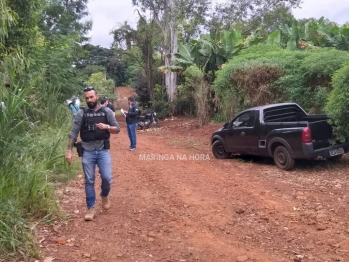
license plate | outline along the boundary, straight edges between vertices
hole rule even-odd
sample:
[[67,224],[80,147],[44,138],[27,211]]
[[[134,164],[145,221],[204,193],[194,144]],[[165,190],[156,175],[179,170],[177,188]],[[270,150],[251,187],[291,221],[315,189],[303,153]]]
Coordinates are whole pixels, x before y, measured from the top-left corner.
[[329,150],[329,152],[330,156],[334,156],[342,154],[344,154],[344,149],[343,148],[339,148],[337,149]]

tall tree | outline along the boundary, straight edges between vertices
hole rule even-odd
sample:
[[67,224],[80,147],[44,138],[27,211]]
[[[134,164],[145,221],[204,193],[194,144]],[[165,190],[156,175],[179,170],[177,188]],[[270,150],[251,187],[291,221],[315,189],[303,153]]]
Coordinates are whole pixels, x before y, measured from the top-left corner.
[[88,15],[87,4],[88,0],[46,0],[47,4],[46,8],[42,12],[39,26],[45,37],[50,38],[59,35],[79,35],[79,39],[77,40],[79,43],[83,42],[87,40],[86,33],[90,30],[92,26],[92,22],[88,20],[88,21],[83,22],[80,20]]
[[82,45],[87,39],[86,35],[91,28],[93,22],[89,21],[82,22],[82,19],[88,14],[87,9],[87,0],[45,0],[46,4],[39,16],[38,29],[39,27],[41,35],[34,55],[36,70],[39,75],[42,71],[44,80],[57,90],[62,94],[67,95],[75,93],[81,88],[77,80],[76,73],[76,69],[72,65],[76,64],[88,54],[83,50]]
[[[113,31],[114,37],[114,43],[120,46],[127,47],[125,54],[132,56],[134,55],[134,52],[129,52],[131,49],[131,43],[137,46],[141,52],[143,60],[138,60],[138,64],[142,67],[146,76],[147,82],[147,89],[149,94],[150,100],[154,100],[154,74],[153,70],[155,46],[157,41],[158,35],[161,34],[159,28],[154,20],[155,19],[148,21],[140,15],[136,30],[131,28],[127,23],[125,23],[115,30]],[[123,46],[123,42],[127,44]]]
[[16,24],[11,29],[8,33],[8,36],[4,44],[6,47],[10,47],[25,46],[27,50],[31,48],[35,43],[38,32],[37,28],[37,24],[40,14],[43,9],[46,0],[9,0],[11,1],[4,1],[7,2],[7,6],[10,10],[16,14]]
[[165,83],[168,97],[171,102],[176,98],[176,92],[177,76],[176,72],[171,71],[171,66],[176,54],[178,50],[178,28],[181,21],[187,21],[191,19],[191,17],[194,22],[196,17],[204,17],[206,14],[210,5],[210,1],[206,0],[132,0],[133,5],[140,7],[143,12],[150,11],[151,15],[155,20],[161,29],[163,37],[163,42],[162,51],[164,55],[164,61],[165,67],[169,70],[164,70],[165,78]]
[[82,59],[76,63],[76,67],[79,69],[84,68],[88,65],[97,65],[101,66],[106,67],[108,60],[112,58],[113,56],[113,51],[110,49],[99,46],[95,46],[91,44],[86,44],[82,46],[83,50],[87,52],[88,56]]
[[207,26],[210,32],[214,34],[218,33],[222,28],[227,30],[234,28],[242,31],[244,35],[249,34],[258,27],[263,27],[266,31],[270,32],[276,29],[279,23],[287,23],[292,20],[293,17],[291,13],[292,8],[299,6],[302,0],[227,0],[227,2],[218,4],[216,5],[215,10],[211,16],[211,19]]
[[17,24],[17,19],[18,17],[16,13],[12,11],[8,5],[6,0],[0,0],[0,7],[1,5],[0,12],[0,89],[3,84],[8,92],[9,90],[10,84],[9,71],[16,71],[17,67],[22,67],[23,63],[22,62],[22,54],[21,50],[19,46],[15,49],[16,48],[9,48],[9,46],[6,46],[10,29],[12,25],[13,26]]

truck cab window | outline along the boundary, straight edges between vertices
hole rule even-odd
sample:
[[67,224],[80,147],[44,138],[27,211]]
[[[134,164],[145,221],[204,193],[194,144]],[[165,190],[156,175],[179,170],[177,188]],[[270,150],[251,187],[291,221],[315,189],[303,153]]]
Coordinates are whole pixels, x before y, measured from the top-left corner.
[[235,119],[233,120],[232,125],[233,129],[235,127],[244,127],[253,126],[253,123],[251,126],[251,122],[250,120],[251,116],[251,112],[250,111],[242,114]]

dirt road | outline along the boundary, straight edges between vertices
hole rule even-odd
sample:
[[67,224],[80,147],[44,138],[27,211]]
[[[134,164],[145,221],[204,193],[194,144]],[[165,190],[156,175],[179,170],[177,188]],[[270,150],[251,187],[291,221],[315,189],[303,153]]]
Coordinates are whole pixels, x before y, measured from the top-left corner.
[[310,162],[298,164],[295,171],[285,172],[278,169],[269,161],[233,159],[221,160],[214,159],[210,149],[209,141],[210,135],[220,125],[211,125],[200,129],[195,126],[193,120],[179,119],[161,122],[162,129],[138,132],[138,143],[137,150],[133,152],[127,150],[129,144],[123,119],[118,119],[123,131],[112,138],[112,150],[114,177],[113,187],[110,195],[112,207],[108,212],[102,211],[98,198],[98,214],[93,222],[85,222],[83,218],[85,213],[84,184],[82,174],[74,181],[57,192],[63,210],[71,214],[73,218],[67,223],[42,227],[38,232],[38,240],[44,253],[41,261],[97,261],[111,262],[118,261],[213,261],[349,261],[349,245],[348,170],[347,160],[336,166],[331,166],[326,162]]

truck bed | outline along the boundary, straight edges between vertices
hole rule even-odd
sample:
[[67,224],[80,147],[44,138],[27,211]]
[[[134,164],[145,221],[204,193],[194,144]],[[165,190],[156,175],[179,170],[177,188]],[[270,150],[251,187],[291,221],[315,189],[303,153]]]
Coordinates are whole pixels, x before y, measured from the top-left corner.
[[326,120],[328,119],[327,115],[309,115],[305,113],[302,109],[295,105],[289,105],[285,106],[282,106],[264,109],[263,120],[265,123],[272,122],[299,122],[303,121],[310,122],[316,122],[322,120]]
[[264,109],[264,115],[263,119],[264,123],[268,126],[272,126],[275,128],[286,128],[309,127],[311,131],[314,147],[314,149],[325,147],[329,146],[330,143],[329,140],[333,135],[332,128],[327,121],[328,119],[327,115],[309,115],[304,112],[301,108],[295,105],[289,105],[285,106],[282,106]]

